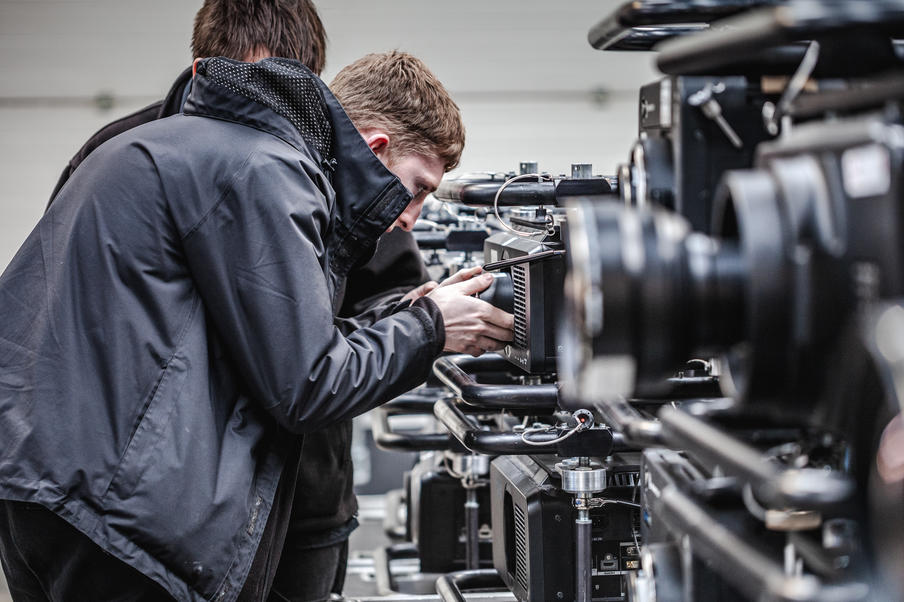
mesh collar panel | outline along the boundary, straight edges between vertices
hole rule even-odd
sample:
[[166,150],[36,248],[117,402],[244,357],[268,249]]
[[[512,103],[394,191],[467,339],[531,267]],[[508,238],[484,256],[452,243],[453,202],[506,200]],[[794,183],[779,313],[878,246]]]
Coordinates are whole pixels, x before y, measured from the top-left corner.
[[205,61],[205,75],[209,80],[238,94],[266,106],[285,118],[297,129],[307,144],[318,152],[323,159],[330,159],[332,130],[321,95],[312,73],[299,63],[282,59],[267,59],[254,63],[245,63],[222,58],[213,58]]

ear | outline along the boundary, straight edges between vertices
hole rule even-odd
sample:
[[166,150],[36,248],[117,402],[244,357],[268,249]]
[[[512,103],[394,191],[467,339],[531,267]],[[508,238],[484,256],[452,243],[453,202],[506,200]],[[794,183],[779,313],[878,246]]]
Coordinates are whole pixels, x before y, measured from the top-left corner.
[[203,60],[203,57],[198,57],[193,60],[192,67],[192,77],[194,78],[196,74],[197,70],[197,67],[200,61]]
[[365,140],[369,147],[379,159],[385,163],[384,158],[388,158],[388,152],[390,141],[388,134],[379,130],[372,130],[364,135]]

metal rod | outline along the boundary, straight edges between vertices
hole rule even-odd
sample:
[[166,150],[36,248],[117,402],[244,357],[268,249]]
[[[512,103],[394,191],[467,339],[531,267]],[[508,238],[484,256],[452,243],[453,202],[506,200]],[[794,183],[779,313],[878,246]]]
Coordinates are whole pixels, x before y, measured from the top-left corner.
[[592,597],[591,560],[592,523],[588,509],[578,509],[578,516],[575,522],[576,561],[575,568],[575,580],[576,602],[591,602]]
[[623,435],[625,443],[639,447],[654,446],[661,446],[663,442],[660,422],[644,418],[639,412],[623,399],[602,402],[596,405],[596,410],[601,414],[603,421],[615,430]]
[[748,541],[713,519],[711,514],[692,499],[673,486],[667,486],[661,493],[662,512],[660,518],[670,526],[670,530],[688,537],[695,554],[720,575],[743,591],[761,592],[761,598],[779,601],[819,601],[864,600],[869,593],[869,587],[862,583],[825,584],[814,576],[786,575],[782,564],[765,555]]
[[786,468],[776,462],[767,459],[755,448],[716,428],[707,422],[684,411],[665,407],[659,414],[664,440],[675,449],[683,449],[721,467],[727,474],[740,477],[750,483],[758,500],[772,508],[827,509],[843,503],[853,495],[855,487],[851,479],[837,473],[829,473],[816,469],[800,469]]
[[479,568],[480,561],[479,546],[479,506],[477,492],[476,488],[471,487],[466,490],[465,514],[466,526],[466,568],[470,570],[474,570]]

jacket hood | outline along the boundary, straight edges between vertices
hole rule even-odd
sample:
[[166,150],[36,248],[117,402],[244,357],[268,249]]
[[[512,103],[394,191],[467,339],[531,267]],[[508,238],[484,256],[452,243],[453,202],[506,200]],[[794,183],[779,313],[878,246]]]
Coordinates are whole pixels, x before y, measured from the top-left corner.
[[267,58],[255,63],[246,63],[220,57],[200,61],[184,110],[186,114],[203,115],[242,123],[277,136],[299,149],[307,148],[330,182],[336,194],[335,220],[333,233],[329,240],[332,270],[338,274],[345,274],[354,265],[372,257],[378,239],[403,211],[412,198],[411,194],[372,152],[327,86],[312,72],[298,61],[280,58]]

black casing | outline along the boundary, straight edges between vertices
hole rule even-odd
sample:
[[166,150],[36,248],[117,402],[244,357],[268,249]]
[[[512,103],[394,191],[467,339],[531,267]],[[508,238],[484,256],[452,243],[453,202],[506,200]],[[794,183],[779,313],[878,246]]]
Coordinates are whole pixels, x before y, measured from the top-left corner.
[[[417,544],[421,573],[445,573],[466,569],[465,510],[466,492],[460,480],[450,475],[441,463],[437,462],[438,455],[421,461],[406,476],[406,484],[408,504],[408,538]],[[490,496],[488,486],[478,488],[479,519],[482,533],[489,533],[490,517]],[[492,547],[489,538],[483,537],[479,543],[481,568],[492,567]]]
[[[576,511],[573,507],[573,497],[561,490],[552,470],[555,457],[499,456],[491,464],[491,490],[494,566],[519,601],[526,602],[546,602],[552,600],[573,600],[575,593],[575,542],[574,535]],[[629,506],[613,504],[591,510],[592,527],[592,589],[594,602],[626,600],[625,575],[634,568],[638,558],[633,532],[639,525],[639,511]],[[610,485],[603,495],[610,498],[631,499],[634,489],[632,485],[637,477],[637,466],[626,464],[608,474]],[[607,554],[611,555],[611,560],[605,560]],[[615,563],[607,567],[604,562]]]
[[[515,326],[513,343],[506,346],[501,353],[508,361],[531,374],[543,374],[555,372],[557,353],[554,328],[562,298],[564,286],[565,262],[561,256],[550,259],[516,265],[507,270],[511,276],[513,285]],[[521,238],[508,233],[497,233],[487,238],[484,244],[484,256],[487,263],[563,248],[560,242],[539,242],[533,239]]]
[[[639,139],[632,154],[632,179],[644,171],[649,200],[675,210],[685,216],[697,231],[709,232],[712,209],[712,198],[719,179],[726,170],[747,167],[753,164],[755,146],[770,137],[763,126],[762,107],[766,99],[759,87],[743,77],[670,76],[642,87],[639,96]],[[689,104],[688,98],[708,85],[725,86],[723,91],[714,95],[722,110],[723,116],[743,141],[742,149],[735,148],[716,123],[705,116],[700,108]],[[644,160],[637,161],[638,147],[642,149]]]

